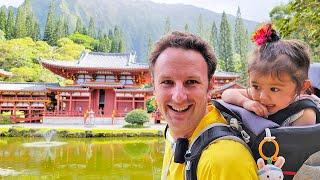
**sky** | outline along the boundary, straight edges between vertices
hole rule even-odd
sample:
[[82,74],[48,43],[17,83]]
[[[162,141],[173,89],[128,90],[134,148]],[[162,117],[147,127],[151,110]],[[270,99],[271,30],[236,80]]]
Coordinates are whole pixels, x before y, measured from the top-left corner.
[[[282,4],[286,4],[289,0],[169,0],[150,0],[158,3],[163,3],[172,4],[179,3],[191,5],[211,10],[218,13],[222,13],[224,10],[228,14],[236,15],[237,10],[238,6],[240,7],[242,18],[256,21],[261,22],[269,20],[269,13],[274,6]],[[0,8],[2,5],[18,7],[24,0],[0,0]]]
[[180,3],[185,4],[192,5],[210,10],[218,13],[222,13],[224,11],[228,14],[236,15],[238,6],[240,7],[241,13],[242,18],[259,22],[267,21],[270,20],[269,15],[269,13],[273,7],[279,5],[283,4],[287,4],[290,0],[169,0],[171,1],[165,0],[150,0],[154,2],[170,4]]

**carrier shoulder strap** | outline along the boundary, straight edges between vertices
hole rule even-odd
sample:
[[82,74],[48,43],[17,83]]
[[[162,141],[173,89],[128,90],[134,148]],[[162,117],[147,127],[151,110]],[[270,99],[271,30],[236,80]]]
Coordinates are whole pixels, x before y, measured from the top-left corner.
[[299,112],[304,109],[310,108],[314,110],[316,114],[316,123],[320,123],[320,111],[316,104],[311,100],[309,99],[301,99],[291,104],[287,107],[281,110],[276,113],[269,116],[268,119],[272,120],[272,121],[281,125],[286,119],[295,114]]
[[242,139],[238,138],[241,137],[239,133],[231,128],[230,126],[224,124],[218,123],[216,123],[211,125],[202,131],[199,135],[191,144],[185,156],[186,163],[185,174],[185,179],[188,180],[197,180],[197,167],[202,153],[204,149],[205,149],[212,143],[218,140],[227,139],[234,140],[239,142],[243,144],[249,149],[246,145],[246,144]]

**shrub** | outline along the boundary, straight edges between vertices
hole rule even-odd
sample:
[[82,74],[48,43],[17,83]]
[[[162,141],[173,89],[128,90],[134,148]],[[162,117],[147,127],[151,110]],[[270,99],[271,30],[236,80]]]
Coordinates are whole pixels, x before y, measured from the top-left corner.
[[153,97],[151,98],[146,101],[146,106],[148,114],[149,113],[155,112],[156,108],[156,104],[155,97]]
[[11,119],[10,121],[10,116],[6,115],[1,115],[0,113],[0,124],[12,124]]
[[141,109],[135,109],[128,113],[125,117],[125,121],[131,124],[143,125],[144,123],[149,121],[149,117],[146,111],[145,111]]

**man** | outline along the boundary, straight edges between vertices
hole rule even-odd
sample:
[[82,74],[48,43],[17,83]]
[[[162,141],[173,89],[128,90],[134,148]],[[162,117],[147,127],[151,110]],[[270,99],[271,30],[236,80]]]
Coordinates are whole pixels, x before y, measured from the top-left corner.
[[[203,130],[209,125],[215,123],[227,123],[226,121],[216,108],[212,106],[207,107],[207,103],[210,98],[209,91],[213,85],[212,77],[216,67],[216,58],[212,49],[207,43],[197,36],[188,33],[174,32],[165,36],[157,42],[153,51],[150,57],[150,66],[153,78],[154,90],[158,107],[164,118],[168,123],[170,135],[175,141],[180,138],[187,139],[190,144],[197,136]],[[197,179],[257,179],[256,169],[256,165],[249,151],[245,146],[238,142],[230,140],[219,140],[211,144],[202,152],[197,169]],[[184,179],[185,163],[175,163],[174,156],[174,150],[175,143],[166,140],[165,152],[162,173],[162,179]]]

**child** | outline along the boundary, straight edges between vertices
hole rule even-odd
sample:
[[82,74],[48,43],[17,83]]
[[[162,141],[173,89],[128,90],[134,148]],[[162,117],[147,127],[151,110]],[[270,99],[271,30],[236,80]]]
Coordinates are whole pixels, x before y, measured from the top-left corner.
[[[310,88],[310,82],[308,78],[308,71],[310,64],[310,58],[308,48],[305,44],[297,40],[281,40],[274,29],[273,31],[271,24],[265,24],[254,33],[253,39],[258,46],[253,52],[249,62],[248,69],[250,87],[247,89],[229,89],[223,92],[222,98],[225,102],[241,106],[247,110],[255,112],[257,115],[266,117],[277,112],[282,109],[286,108],[291,103],[302,98],[311,98],[312,100],[316,100],[315,96],[304,95],[305,91]],[[285,120],[281,126],[311,125],[316,123],[316,113],[311,108],[307,108]]]

